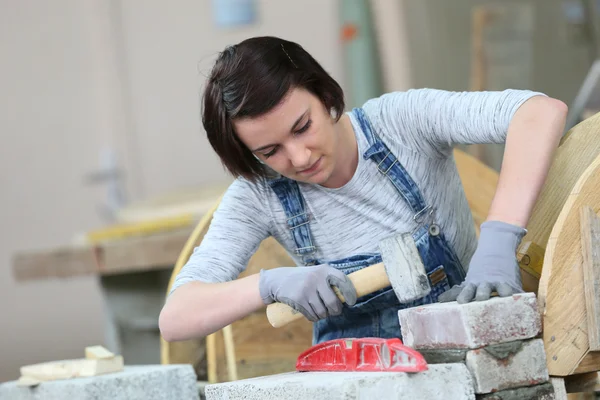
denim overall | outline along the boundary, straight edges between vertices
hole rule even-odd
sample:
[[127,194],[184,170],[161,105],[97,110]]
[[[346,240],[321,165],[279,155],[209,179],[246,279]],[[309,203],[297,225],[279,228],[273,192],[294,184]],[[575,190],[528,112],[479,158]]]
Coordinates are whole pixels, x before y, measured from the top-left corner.
[[[408,204],[414,213],[413,218],[418,225],[412,235],[425,267],[432,289],[429,295],[408,303],[400,303],[391,286],[360,298],[354,306],[344,305],[342,314],[314,322],[313,328],[313,345],[331,339],[367,337],[401,338],[398,310],[437,301],[439,295],[454,285],[463,283],[465,272],[455,253],[434,220],[433,206],[426,204],[417,186],[395,156],[374,132],[363,109],[357,107],[351,112],[359,122],[369,145],[363,157],[377,163],[378,170],[389,178],[399,193],[401,198]],[[305,265],[328,264],[348,274],[382,261],[381,255],[377,253],[361,254],[338,260],[320,260],[314,257],[316,248],[312,240],[309,225],[310,219],[306,212],[304,201],[297,182],[285,177],[279,177],[268,181],[271,187],[279,198],[287,217],[287,224],[296,245],[295,253],[301,256]]]

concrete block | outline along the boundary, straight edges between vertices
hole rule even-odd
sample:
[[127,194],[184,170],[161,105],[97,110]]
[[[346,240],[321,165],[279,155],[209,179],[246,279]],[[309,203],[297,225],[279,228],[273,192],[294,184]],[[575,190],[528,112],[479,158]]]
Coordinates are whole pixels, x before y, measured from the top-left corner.
[[478,301],[462,304],[455,302],[431,304],[400,310],[399,317],[403,341],[408,346],[417,349],[435,349],[445,348],[458,349],[463,348],[474,349],[488,345],[532,338],[538,335],[541,331],[541,319],[537,309],[537,301],[534,293],[524,293],[503,298],[495,297],[485,301]]
[[505,390],[493,393],[481,395],[476,395],[477,400],[525,400],[523,399],[532,400],[559,400],[555,396],[552,383],[548,382],[544,384],[514,389]]
[[206,400],[293,400],[299,399],[322,400],[366,400],[379,399],[394,400],[398,399],[423,400],[434,400],[438,399],[451,400],[475,399],[472,377],[464,364],[431,364],[428,370],[419,373],[379,372],[293,372],[217,384],[207,385],[205,389]]
[[68,379],[45,382],[33,387],[19,387],[15,381],[0,384],[0,400],[160,400],[199,400],[199,396],[196,375],[191,365],[152,365],[136,366],[126,366],[122,372],[101,375],[93,377]]
[[496,357],[494,352],[488,352],[485,348],[468,351],[466,358],[466,366],[472,374],[475,382],[475,392],[481,394],[515,388],[540,384],[549,381],[549,375],[547,370],[545,353],[542,339],[533,339],[528,341],[524,341],[519,351],[504,358]]

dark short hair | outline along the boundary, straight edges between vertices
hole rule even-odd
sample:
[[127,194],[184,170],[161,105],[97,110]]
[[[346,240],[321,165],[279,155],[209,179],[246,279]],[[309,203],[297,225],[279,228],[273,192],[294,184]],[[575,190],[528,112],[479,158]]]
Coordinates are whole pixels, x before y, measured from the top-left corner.
[[275,37],[266,36],[249,38],[220,52],[207,81],[202,100],[202,122],[210,143],[227,170],[236,177],[242,176],[250,180],[267,175],[269,171],[241,141],[234,130],[233,120],[237,118],[255,117],[265,114],[279,104],[290,89],[297,87],[303,88],[319,98],[325,107],[338,120],[341,116],[345,107],[343,91],[340,86],[311,55],[298,44]]

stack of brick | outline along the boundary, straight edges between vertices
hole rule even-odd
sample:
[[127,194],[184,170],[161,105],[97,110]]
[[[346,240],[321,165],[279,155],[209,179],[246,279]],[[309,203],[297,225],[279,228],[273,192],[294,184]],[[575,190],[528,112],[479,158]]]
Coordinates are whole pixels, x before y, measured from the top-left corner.
[[524,293],[505,298],[493,298],[487,301],[459,304],[455,302],[431,304],[399,311],[399,316],[404,344],[418,350],[429,363],[427,371],[416,373],[382,372],[294,372],[216,384],[206,386],[206,400],[302,399],[355,400],[384,398],[389,399],[433,400],[437,399],[468,400],[484,399],[491,400],[558,400],[562,398],[556,393],[548,373],[543,342],[539,337],[541,330],[541,320],[537,310],[537,301],[534,293]]
[[430,364],[460,363],[466,365],[473,379],[474,389],[477,398],[498,400],[517,399],[555,399],[554,390],[549,378],[543,341],[539,337],[542,327],[534,293],[524,293],[505,298],[493,298],[487,301],[459,304],[455,302],[432,304],[398,311],[404,344],[418,350]]

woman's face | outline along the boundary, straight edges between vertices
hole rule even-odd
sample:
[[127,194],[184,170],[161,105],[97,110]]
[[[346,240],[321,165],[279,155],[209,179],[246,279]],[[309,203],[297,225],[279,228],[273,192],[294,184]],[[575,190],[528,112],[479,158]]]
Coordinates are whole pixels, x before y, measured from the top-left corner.
[[326,186],[334,170],[336,159],[336,146],[338,142],[338,133],[335,128],[335,121],[318,98],[311,93],[301,88],[293,88],[278,106],[266,114],[259,117],[236,120],[234,125],[239,138],[257,157],[271,168],[282,175],[294,180]]

